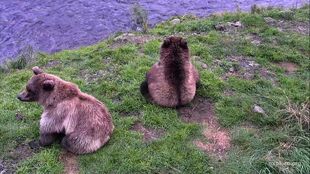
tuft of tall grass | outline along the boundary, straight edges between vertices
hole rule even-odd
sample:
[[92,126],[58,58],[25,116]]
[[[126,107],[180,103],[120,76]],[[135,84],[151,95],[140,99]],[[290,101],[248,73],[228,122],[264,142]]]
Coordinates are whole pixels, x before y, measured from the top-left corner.
[[297,123],[301,130],[304,130],[309,131],[310,129],[310,105],[309,98],[307,98],[305,102],[304,102],[299,105],[291,102],[289,98],[287,96],[287,103],[285,109],[282,110],[282,112],[284,112],[286,116],[284,119],[284,121],[294,121]]
[[5,63],[0,64],[0,72],[8,72],[12,69],[23,69],[29,65],[35,62],[37,56],[35,52],[31,46],[28,46],[24,48],[17,57],[16,59],[9,59],[4,62]]
[[302,136],[298,136],[290,137],[290,138],[289,142],[283,143],[283,142],[279,144],[280,145],[276,147],[267,152],[265,156],[263,158],[263,162],[265,166],[261,168],[260,173],[270,173],[271,170],[273,174],[274,173],[280,173],[287,174],[298,173],[302,174],[310,172],[310,159],[309,155],[310,155],[309,143],[310,141],[309,136],[305,135],[300,135]]
[[148,13],[140,4],[136,3],[135,3],[132,8],[132,19],[135,25],[138,25],[136,26],[142,27],[142,31],[143,33],[147,33],[148,31]]
[[264,10],[255,4],[251,6],[251,13],[253,14],[257,13],[255,14],[259,14]]

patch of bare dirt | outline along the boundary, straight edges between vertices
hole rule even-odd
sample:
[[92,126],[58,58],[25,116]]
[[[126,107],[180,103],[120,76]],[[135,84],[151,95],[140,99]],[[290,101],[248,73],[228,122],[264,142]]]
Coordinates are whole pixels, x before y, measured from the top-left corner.
[[282,62],[278,63],[275,65],[279,66],[285,70],[288,74],[293,74],[297,69],[298,71],[298,65],[294,63],[290,62]]
[[164,131],[159,129],[154,129],[145,127],[141,122],[137,122],[132,126],[131,130],[134,131],[138,132],[142,134],[143,134],[143,138],[144,142],[149,142],[159,139],[160,137],[164,135]]
[[275,27],[280,31],[294,32],[297,33],[304,35],[309,35],[309,24],[306,22],[291,21],[277,20],[270,17],[266,17],[265,20],[268,25]]
[[262,40],[262,38],[256,34],[252,33],[252,34],[246,37],[246,39],[250,41],[252,44],[257,46],[261,44]]
[[156,39],[156,37],[151,35],[138,35],[131,33],[125,33],[113,39],[113,42],[109,47],[113,49],[118,48],[125,44],[130,43],[140,45],[150,41]]
[[225,131],[206,129],[203,134],[208,140],[208,142],[206,143],[202,140],[195,140],[193,143],[200,149],[207,152],[209,154],[219,160],[224,160],[226,156],[226,152],[230,149],[231,145],[230,142],[231,140],[229,135],[227,131]]
[[266,79],[271,81],[273,85],[277,84],[277,81],[275,73],[272,72],[267,69],[262,67],[259,71],[259,74]]
[[130,112],[125,111],[121,111],[120,113],[119,111],[119,115],[123,117],[127,117],[132,116],[138,117],[143,115],[143,112],[139,111],[128,111]]
[[77,155],[76,155],[72,153],[67,151],[63,151],[60,156],[60,160],[64,165],[64,173],[67,174],[78,174],[79,172],[79,168]]
[[225,67],[229,70],[223,75],[222,79],[226,80],[230,77],[233,76],[248,80],[252,80],[255,76],[255,75],[259,75],[269,80],[274,81],[275,75],[275,74],[265,68],[264,68],[259,64],[255,62],[255,61],[248,57],[240,56],[231,56],[226,59],[231,65],[226,65],[221,62],[219,62],[219,66],[228,66],[230,67]]
[[21,143],[14,149],[10,151],[6,157],[2,160],[0,160],[0,174],[11,174],[15,173],[16,170],[20,162],[30,157],[40,149],[35,149],[31,148],[28,144],[22,143]]
[[214,111],[214,107],[212,102],[203,98],[199,97],[195,97],[194,99],[189,106],[182,107],[178,109],[178,112],[184,122],[188,122],[197,123],[207,122],[211,124],[213,124],[215,118],[214,115],[215,115]]
[[194,122],[202,124],[204,128],[203,133],[204,137],[207,139],[207,143],[203,140],[195,140],[193,143],[200,149],[204,151],[217,159],[222,160],[226,158],[226,152],[230,149],[231,145],[230,140],[231,139],[228,130],[222,128],[218,122],[218,120],[215,115],[214,107],[213,103],[209,100],[199,97],[195,97],[190,106],[186,106],[178,109],[178,112],[182,120],[186,122]]

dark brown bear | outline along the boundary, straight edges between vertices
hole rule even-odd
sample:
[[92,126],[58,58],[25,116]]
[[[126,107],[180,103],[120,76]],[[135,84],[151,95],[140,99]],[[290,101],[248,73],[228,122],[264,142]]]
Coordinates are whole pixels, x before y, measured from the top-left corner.
[[56,76],[45,73],[38,67],[33,67],[34,76],[29,80],[25,90],[17,96],[19,100],[28,102],[35,101],[42,105],[44,109],[40,122],[40,145],[45,146],[52,144],[56,138],[62,135],[64,136],[61,141],[62,146],[69,151],[78,154],[82,154],[94,152],[105,144],[109,140],[114,128],[110,114],[104,104],[95,98],[80,91],[78,87],[74,84],[63,80]]
[[183,38],[179,37],[173,37],[173,36],[165,39],[161,47],[160,58],[159,62],[155,63],[152,67],[150,71],[146,75],[146,80],[141,84],[140,91],[146,98],[159,105],[169,107],[175,107],[187,104],[194,98],[196,91],[196,84],[199,80],[199,75],[197,71],[190,61],[189,50],[186,42]]

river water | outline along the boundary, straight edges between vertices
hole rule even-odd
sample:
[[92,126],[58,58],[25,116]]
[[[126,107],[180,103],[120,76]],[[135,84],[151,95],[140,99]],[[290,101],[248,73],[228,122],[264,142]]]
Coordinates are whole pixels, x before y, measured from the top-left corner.
[[87,45],[93,44],[107,37],[113,33],[120,31],[127,31],[132,30],[133,23],[131,19],[131,13],[133,5],[138,2],[149,14],[149,23],[152,25],[176,15],[181,15],[190,13],[201,17],[209,15],[216,12],[231,11],[235,11],[237,7],[244,11],[248,11],[252,5],[256,4],[260,6],[272,6],[289,8],[298,7],[307,2],[306,0],[169,0],[94,0],[0,0],[0,62],[7,58],[15,57],[23,49],[28,46],[32,47],[36,50],[51,53],[66,49],[71,49]]

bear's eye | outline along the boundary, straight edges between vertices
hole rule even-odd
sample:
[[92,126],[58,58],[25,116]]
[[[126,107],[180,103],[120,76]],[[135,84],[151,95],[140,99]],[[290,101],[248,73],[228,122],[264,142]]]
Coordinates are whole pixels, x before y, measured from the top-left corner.
[[30,88],[26,88],[27,92],[33,94],[34,94],[34,90],[33,92]]

